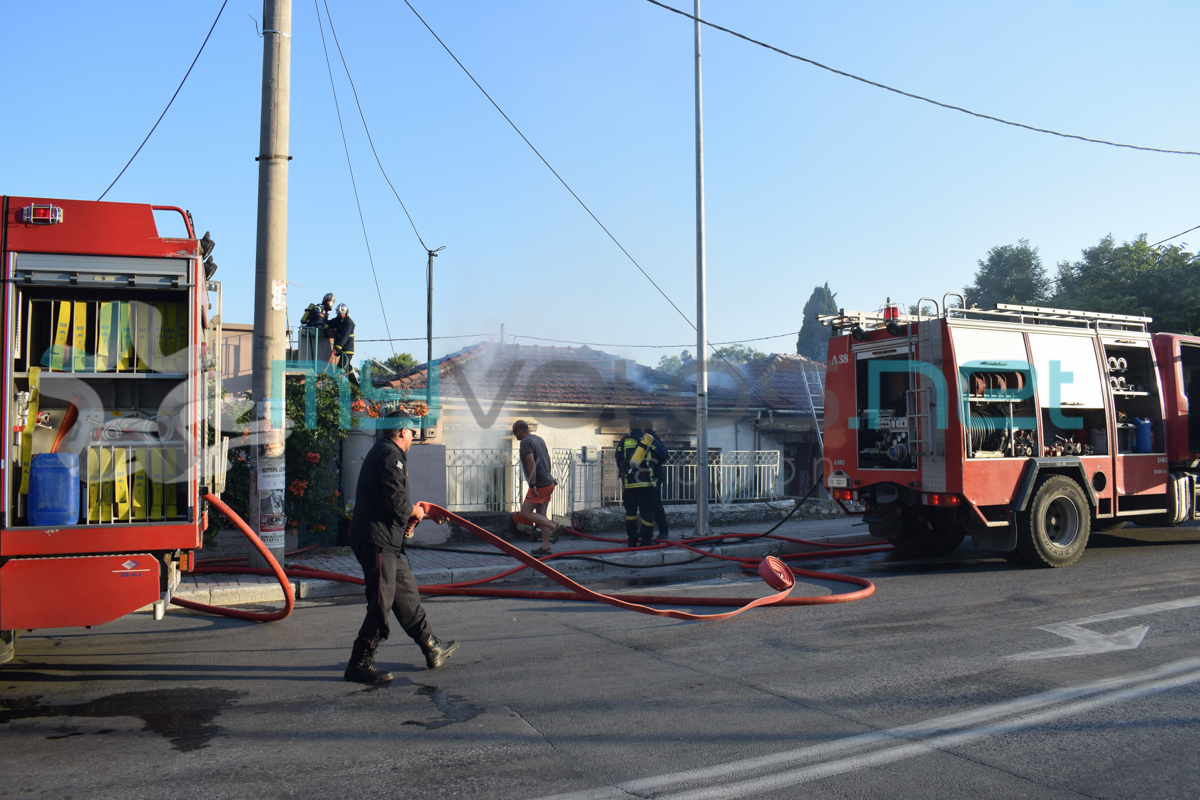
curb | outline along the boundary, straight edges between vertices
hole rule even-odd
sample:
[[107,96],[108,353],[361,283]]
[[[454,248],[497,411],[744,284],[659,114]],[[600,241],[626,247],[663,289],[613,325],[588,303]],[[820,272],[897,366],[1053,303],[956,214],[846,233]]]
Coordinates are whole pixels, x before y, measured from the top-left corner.
[[[569,576],[634,567],[661,567],[681,564],[695,558],[696,554],[680,549],[670,549],[597,556],[616,563],[611,565],[562,557],[554,562],[557,570]],[[247,605],[282,603],[285,595],[277,583],[271,583],[189,589],[175,592],[175,597],[194,602],[225,607]],[[466,582],[489,577],[508,567],[500,565],[445,569],[414,570],[413,574],[419,584],[425,585]],[[356,584],[324,580],[298,579],[291,582],[293,593],[297,600],[361,595],[362,587]],[[770,554],[803,552],[800,545],[772,540],[744,544],[722,545],[712,550],[716,554],[738,558],[758,558]],[[812,537],[808,541],[849,546],[885,542],[866,533],[853,533]],[[173,606],[170,613],[204,613]],[[150,606],[138,611],[151,611]]]

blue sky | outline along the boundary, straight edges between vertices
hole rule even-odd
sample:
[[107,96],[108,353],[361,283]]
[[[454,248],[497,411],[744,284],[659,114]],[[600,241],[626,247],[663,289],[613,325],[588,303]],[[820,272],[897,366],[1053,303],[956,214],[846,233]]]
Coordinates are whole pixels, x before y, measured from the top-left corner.
[[[1111,232],[1120,242],[1146,232],[1152,243],[1200,223],[1194,190],[1200,158],[1123,150],[1019,130],[880,91],[708,29],[703,34],[710,342],[788,335],[749,344],[763,351],[793,352],[802,306],[815,286],[828,281],[843,307],[868,310],[890,297],[910,303],[962,289],[989,248],[1027,238],[1050,269]],[[435,340],[435,357],[506,329],[508,335],[662,348],[603,347],[652,366],[696,335],[530,151],[402,2],[327,2],[382,161],[428,246],[447,246],[435,263],[435,336],[468,336]],[[840,3],[704,0],[703,18],[848,72],[975,111],[1067,133],[1167,149],[1200,150],[1192,32],[1200,28],[1200,4],[1193,2]],[[692,33],[690,21],[640,0],[413,1],[413,5],[617,239],[691,319],[695,313]],[[4,3],[0,19],[7,70],[0,193],[95,199],[119,172],[175,90],[220,7],[220,1],[129,2],[68,2],[52,14],[37,4]],[[204,52],[158,131],[105,199],[184,206],[216,239],[227,321],[252,321],[262,42],[250,17],[262,18],[261,2],[230,0]],[[349,178],[313,2],[293,4],[289,265],[290,317],[329,290],[351,306],[362,355],[387,356],[386,333]],[[337,92],[388,321],[398,351],[425,353],[424,251],[375,164],[327,26]]]

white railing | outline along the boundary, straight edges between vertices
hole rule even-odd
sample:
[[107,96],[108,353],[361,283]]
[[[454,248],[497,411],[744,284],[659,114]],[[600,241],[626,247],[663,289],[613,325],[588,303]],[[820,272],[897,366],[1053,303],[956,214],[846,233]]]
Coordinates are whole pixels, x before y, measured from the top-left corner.
[[509,449],[447,449],[446,454],[447,486],[447,509],[454,511],[514,511],[519,509],[521,482],[516,451]]
[[[515,451],[507,449],[485,450],[450,450],[446,451],[448,509],[455,511],[514,511],[519,509],[523,488]],[[550,515],[567,519],[575,510],[620,504],[621,490],[612,448],[589,449],[591,455],[586,461],[581,450],[556,448],[551,452],[552,470],[558,485],[551,499]],[[710,502],[720,503],[771,500],[780,496],[781,456],[779,451],[713,451],[708,458]],[[697,452],[675,451],[662,469],[663,502],[694,503],[697,469]]]

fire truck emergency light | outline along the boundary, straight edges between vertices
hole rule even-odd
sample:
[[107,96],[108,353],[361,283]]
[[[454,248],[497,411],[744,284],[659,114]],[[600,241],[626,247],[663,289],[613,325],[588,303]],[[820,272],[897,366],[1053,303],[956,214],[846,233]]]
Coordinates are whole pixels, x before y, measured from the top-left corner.
[[21,221],[26,223],[46,225],[59,223],[63,223],[63,208],[48,204],[32,204],[22,209]]

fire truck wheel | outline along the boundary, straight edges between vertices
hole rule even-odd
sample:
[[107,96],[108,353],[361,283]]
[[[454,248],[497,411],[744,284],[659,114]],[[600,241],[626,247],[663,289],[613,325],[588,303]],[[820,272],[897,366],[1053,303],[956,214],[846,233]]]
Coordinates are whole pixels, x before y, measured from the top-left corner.
[[1035,566],[1062,567],[1071,565],[1081,557],[1087,544],[1090,528],[1091,514],[1087,499],[1077,482],[1063,475],[1051,475],[1039,484],[1026,510],[1017,515],[1018,533],[1017,551],[1027,563]]
[[15,643],[18,631],[6,630],[0,632],[0,663],[7,663],[13,659],[15,652]]

